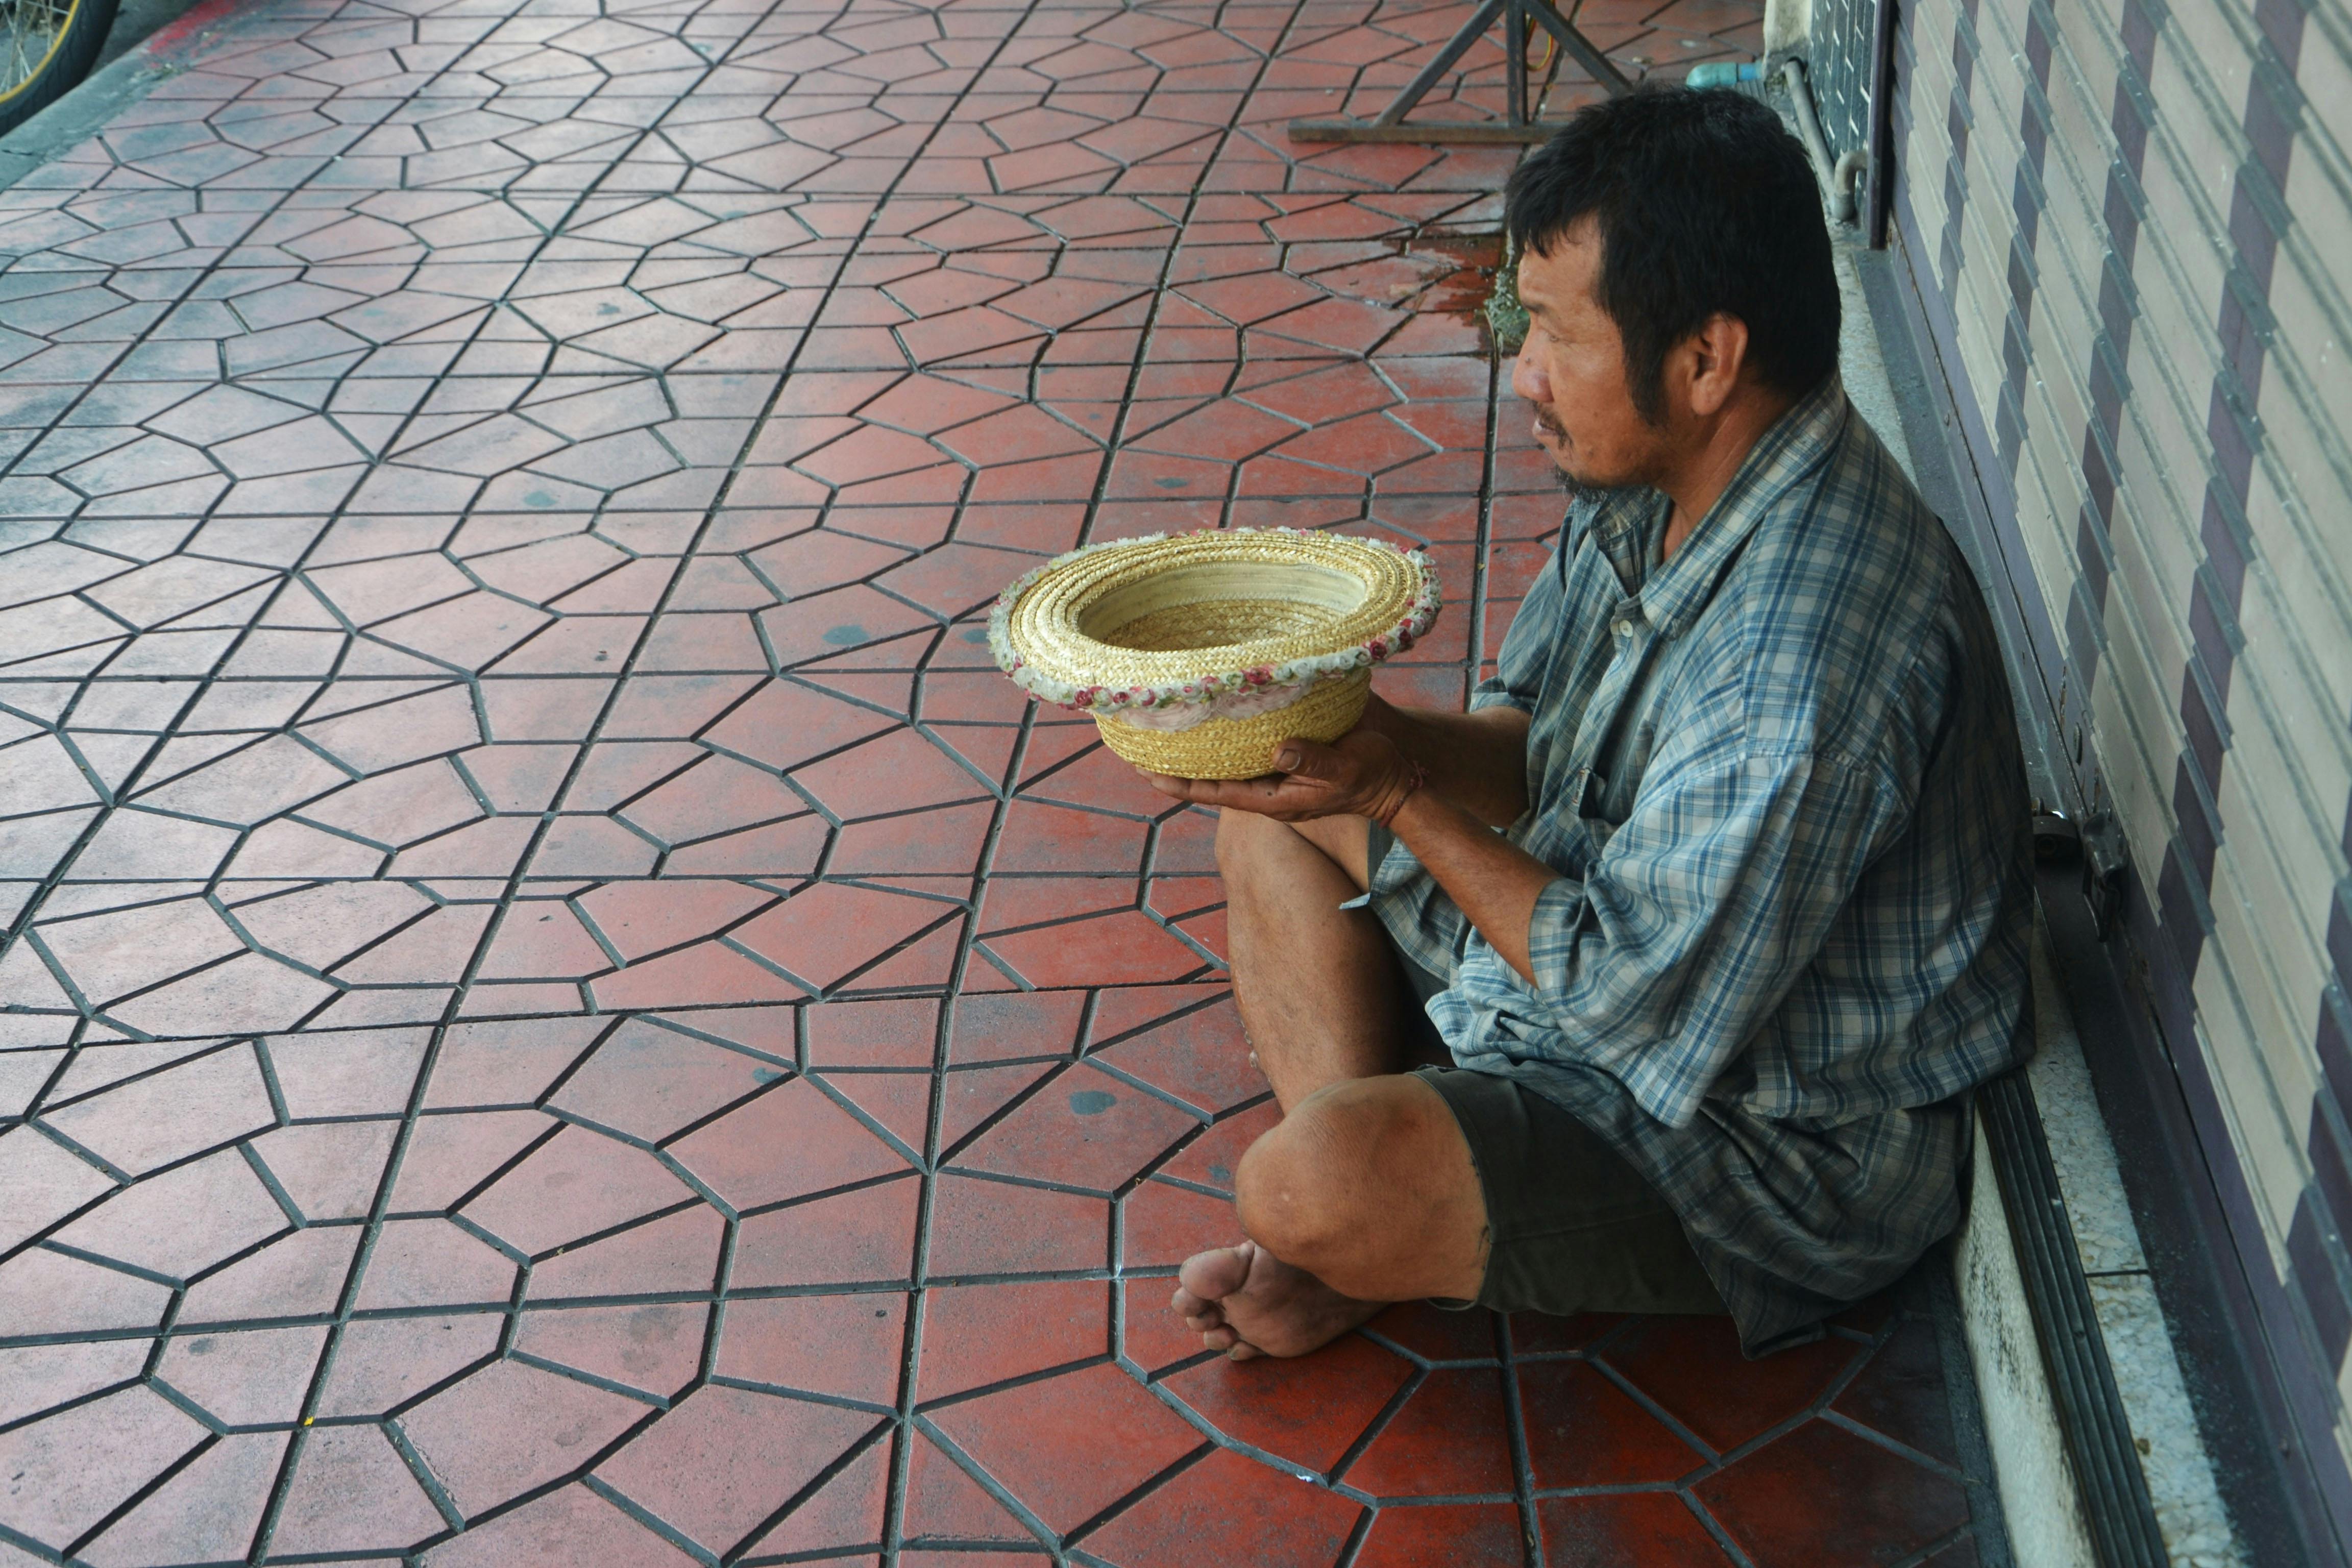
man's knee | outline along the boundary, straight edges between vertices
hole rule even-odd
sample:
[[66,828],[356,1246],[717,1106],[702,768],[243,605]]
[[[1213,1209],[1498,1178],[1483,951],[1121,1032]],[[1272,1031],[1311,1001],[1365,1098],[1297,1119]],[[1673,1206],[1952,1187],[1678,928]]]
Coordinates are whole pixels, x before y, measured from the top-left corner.
[[1420,1124],[1428,1110],[1419,1100],[1435,1099],[1421,1086],[1393,1078],[1373,1078],[1334,1083],[1302,1100],[1289,1115],[1247,1151],[1236,1173],[1236,1202],[1244,1232],[1279,1257],[1308,1268],[1358,1247],[1412,1178],[1403,1168],[1427,1133]]
[[1222,809],[1214,843],[1218,870],[1230,888],[1277,887],[1297,884],[1302,868],[1328,860],[1360,888],[1364,880],[1364,824],[1355,817],[1339,816],[1292,824],[1238,809]]
[[1228,808],[1220,810],[1215,837],[1215,853],[1219,874],[1230,883],[1247,879],[1273,863],[1273,857],[1287,847],[1284,839],[1297,840],[1297,831],[1286,824],[1255,813]]

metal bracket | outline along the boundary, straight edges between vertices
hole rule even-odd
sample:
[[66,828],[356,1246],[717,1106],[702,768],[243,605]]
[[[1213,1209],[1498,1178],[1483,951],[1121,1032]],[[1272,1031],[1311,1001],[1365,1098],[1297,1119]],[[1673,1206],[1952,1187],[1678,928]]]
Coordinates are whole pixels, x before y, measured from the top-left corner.
[[2110,937],[2121,911],[2126,887],[2127,846],[2111,812],[2097,812],[2079,826],[2063,813],[2036,800],[2032,814],[2034,852],[2037,862],[2051,867],[2080,864],[2082,893],[2101,942]]
[[[1293,121],[1287,128],[1292,140],[1312,142],[1367,142],[1507,144],[1544,142],[1564,122],[1536,120],[1529,102],[1527,49],[1530,21],[1542,26],[1558,43],[1559,53],[1574,60],[1612,96],[1630,92],[1634,85],[1548,0],[1483,0],[1464,25],[1378,116],[1370,121],[1349,118]],[[1507,70],[1507,119],[1502,121],[1405,123],[1404,117],[1500,17],[1503,22]]]
[[2086,819],[2082,836],[2084,848],[2082,879],[2084,898],[2093,915],[2098,940],[2104,942],[2112,935],[2122,915],[2127,887],[2128,844],[2112,813],[2100,811]]

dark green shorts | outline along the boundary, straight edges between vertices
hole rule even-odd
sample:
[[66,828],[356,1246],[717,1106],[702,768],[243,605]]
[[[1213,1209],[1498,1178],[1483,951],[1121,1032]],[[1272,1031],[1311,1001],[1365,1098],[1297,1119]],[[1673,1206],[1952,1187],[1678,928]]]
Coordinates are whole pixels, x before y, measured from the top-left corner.
[[1480,1180],[1491,1239],[1486,1269],[1475,1304],[1504,1311],[1531,1310],[1559,1316],[1586,1312],[1720,1313],[1726,1310],[1685,1237],[1681,1222],[1653,1187],[1570,1112],[1509,1079],[1456,1068],[1425,1067],[1415,1070],[1447,1101],[1466,1140]]
[[[1727,1310],[1687,1241],[1680,1221],[1654,1187],[1570,1112],[1511,1079],[1451,1067],[1422,1067],[1415,1071],[1447,1101],[1468,1144],[1481,1183],[1491,1237],[1486,1272],[1475,1304],[1504,1311],[1532,1310],[1559,1316],[1587,1312],[1721,1313]],[[1414,999],[1424,1003],[1448,984],[1399,953],[1400,969]],[[1387,849],[1385,832],[1372,826],[1373,865]],[[1444,1052],[1434,1028],[1422,1013],[1418,1026]]]

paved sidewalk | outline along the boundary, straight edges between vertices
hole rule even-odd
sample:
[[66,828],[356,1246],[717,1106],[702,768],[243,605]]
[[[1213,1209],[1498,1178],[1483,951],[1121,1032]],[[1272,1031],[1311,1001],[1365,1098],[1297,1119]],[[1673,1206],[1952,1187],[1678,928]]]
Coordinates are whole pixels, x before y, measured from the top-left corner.
[[[628,1568],[688,1563],[1262,1564],[1972,1564],[1934,1324],[1879,1303],[1822,1344],[1748,1366],[1717,1321],[1511,1321],[1404,1308],[1304,1363],[1204,1360],[1161,1311],[1176,1261],[1232,1234],[1230,1170],[1273,1114],[1223,988],[1208,817],[1169,810],[1063,714],[1034,712],[988,663],[979,613],[1003,582],[1082,539],[1219,523],[1364,524],[1435,552],[1453,603],[1391,692],[1459,703],[1560,510],[1472,316],[1508,152],[1293,148],[1285,119],[1380,105],[1459,7],[760,1],[269,0],[201,11],[151,47],[152,89],[92,142],[0,193],[0,1565],[376,1561]],[[1586,26],[1621,57],[1663,67],[1756,47],[1755,9],[1726,0],[1586,0]],[[1499,76],[1490,47],[1448,112],[1492,113]]]

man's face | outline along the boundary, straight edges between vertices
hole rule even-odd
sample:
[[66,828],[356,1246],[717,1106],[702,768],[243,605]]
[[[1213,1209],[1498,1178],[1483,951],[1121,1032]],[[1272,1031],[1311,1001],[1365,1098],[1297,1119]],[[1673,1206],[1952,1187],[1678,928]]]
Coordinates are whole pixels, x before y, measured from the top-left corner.
[[1597,299],[1603,248],[1595,224],[1588,217],[1554,242],[1549,254],[1523,250],[1517,266],[1520,300],[1530,314],[1530,330],[1513,369],[1512,390],[1533,405],[1536,438],[1572,489],[1606,489],[1651,481],[1664,458],[1666,432],[1643,421],[1631,396],[1621,333]]

